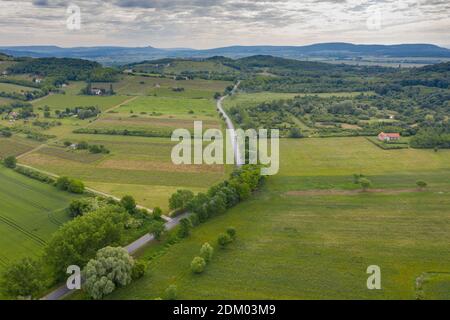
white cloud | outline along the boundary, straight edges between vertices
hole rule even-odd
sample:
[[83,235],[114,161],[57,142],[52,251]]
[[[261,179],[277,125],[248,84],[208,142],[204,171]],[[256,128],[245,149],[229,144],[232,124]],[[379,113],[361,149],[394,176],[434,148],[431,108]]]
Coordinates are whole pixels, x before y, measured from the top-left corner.
[[[200,48],[222,46],[234,44],[250,45],[257,44],[299,45],[307,43],[330,41],[343,41],[363,43],[386,43],[427,42],[442,44],[448,44],[448,31],[450,27],[450,3],[446,0],[280,0],[273,1],[261,0],[74,0],[0,0],[0,45],[37,44],[54,44],[66,46],[97,45],[121,45],[138,46],[153,45],[159,47],[191,47]],[[81,7],[82,27],[80,31],[70,31],[65,28],[66,8],[71,2]],[[366,21],[370,15],[369,6],[377,8],[381,11],[381,30],[367,30]]]

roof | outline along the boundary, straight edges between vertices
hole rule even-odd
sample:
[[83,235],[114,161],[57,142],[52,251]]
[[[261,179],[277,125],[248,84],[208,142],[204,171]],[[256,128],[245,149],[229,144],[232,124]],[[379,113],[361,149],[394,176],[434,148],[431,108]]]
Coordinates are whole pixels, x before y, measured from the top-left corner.
[[400,138],[400,134],[398,133],[387,133],[381,132],[380,135],[385,137],[396,138]]

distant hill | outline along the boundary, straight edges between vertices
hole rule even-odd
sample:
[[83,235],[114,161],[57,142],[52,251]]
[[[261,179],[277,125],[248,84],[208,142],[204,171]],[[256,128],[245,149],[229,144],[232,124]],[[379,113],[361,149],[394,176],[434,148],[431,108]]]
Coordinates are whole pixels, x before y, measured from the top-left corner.
[[304,46],[234,46],[204,50],[186,49],[187,48],[164,49],[149,47],[119,47],[115,46],[97,47],[85,47],[63,48],[55,46],[30,46],[0,47],[0,52],[13,56],[83,58],[109,64],[122,64],[150,60],[168,58],[206,58],[216,56],[222,56],[232,58],[239,58],[257,55],[268,55],[293,59],[316,58],[354,59],[360,57],[373,57],[396,58],[408,57],[419,58],[450,58],[450,49],[428,44],[371,45],[362,45],[347,43],[322,43]]

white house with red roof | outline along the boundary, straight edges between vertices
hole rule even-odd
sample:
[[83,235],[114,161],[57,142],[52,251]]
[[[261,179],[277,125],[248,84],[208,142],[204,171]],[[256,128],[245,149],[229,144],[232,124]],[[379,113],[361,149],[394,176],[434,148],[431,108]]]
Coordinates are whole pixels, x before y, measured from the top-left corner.
[[381,141],[389,142],[392,141],[396,141],[400,140],[400,136],[401,137],[399,133],[386,133],[382,132],[378,135],[378,139]]

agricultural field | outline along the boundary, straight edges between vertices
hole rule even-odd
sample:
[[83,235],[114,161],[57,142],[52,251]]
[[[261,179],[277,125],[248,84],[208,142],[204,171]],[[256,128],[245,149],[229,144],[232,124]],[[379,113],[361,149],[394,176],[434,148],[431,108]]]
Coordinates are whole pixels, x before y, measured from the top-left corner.
[[29,87],[13,84],[8,83],[4,83],[0,82],[0,92],[13,93],[20,93],[24,92],[38,90],[35,88]]
[[307,94],[303,93],[285,93],[267,92],[247,93],[243,92],[239,92],[239,93],[226,100],[224,104],[225,108],[228,109],[232,107],[240,107],[244,106],[247,107],[256,106],[261,103],[274,101],[279,100],[287,100],[295,98],[293,97],[305,96],[332,97],[334,96],[339,97],[353,97],[362,93],[358,92],[347,92],[325,93],[317,93],[315,94],[311,93]]
[[[223,91],[226,83],[213,83],[193,80],[185,81],[198,91],[204,90],[201,85],[209,83],[205,88],[210,91],[198,98],[177,97],[172,94],[157,96],[146,96],[136,91],[136,95],[122,95],[103,97],[81,96],[75,93],[81,85],[76,82],[65,88],[66,94],[51,95],[34,103],[35,107],[43,109],[46,105],[52,110],[63,110],[68,107],[96,105],[104,111],[98,117],[82,120],[75,118],[57,119],[53,117],[45,121],[57,121],[61,124],[42,131],[56,137],[46,142],[45,146],[21,158],[19,162],[60,175],[69,175],[74,178],[79,178],[90,187],[119,197],[130,194],[134,196],[139,204],[152,208],[158,206],[168,211],[168,197],[179,188],[188,188],[197,192],[205,190],[211,185],[224,179],[227,168],[219,166],[174,166],[171,160],[171,151],[176,142],[171,142],[169,137],[173,130],[179,128],[193,129],[193,121],[202,120],[204,128],[222,128],[222,124],[215,109],[215,103],[212,97],[216,89]],[[97,130],[123,130],[145,132],[162,132],[166,138],[95,134],[78,134],[73,132],[80,129]],[[71,150],[62,144],[67,141],[74,143],[85,142],[91,145],[103,145],[109,150],[110,154],[92,154],[78,150]],[[119,84],[113,89],[119,94]],[[136,84],[127,76],[131,86]],[[171,84],[171,79],[161,79]]]
[[18,156],[33,149],[39,145],[35,142],[29,139],[27,139],[17,136],[9,138],[4,138],[0,137],[0,159],[9,156]]
[[[450,152],[425,150],[382,150],[363,138],[329,138],[323,139],[281,140],[281,168],[279,174],[268,178],[266,185],[250,200],[196,228],[189,238],[166,249],[164,243],[153,245],[142,251],[140,256],[150,262],[150,272],[143,279],[115,292],[110,299],[153,299],[164,295],[164,290],[171,284],[177,285],[180,299],[411,299],[450,298],[447,273],[450,265],[447,245],[450,239]],[[195,275],[189,270],[190,263],[205,241],[215,245],[215,256],[203,274]],[[366,286],[368,265],[380,265],[382,276],[382,290],[368,290]],[[232,225],[237,229],[237,241],[225,249],[219,249],[216,244],[217,235]],[[372,191],[362,193],[353,182],[352,173],[364,173],[373,183]],[[421,289],[416,287],[416,280],[422,273],[443,273],[424,281]],[[419,191],[414,184],[419,178],[430,184],[426,191]]]
[[58,228],[62,224],[70,219],[68,212],[66,210],[74,196],[58,190],[52,186],[36,181],[4,168],[0,168],[0,232],[2,236],[0,239],[0,270],[6,265],[19,259],[30,256],[36,256],[42,251],[43,247]]
[[167,138],[155,138],[97,135],[72,135],[65,137],[74,142],[85,141],[90,144],[103,145],[111,152],[107,155],[88,155],[81,151],[71,151],[61,145],[49,146],[38,150],[20,159],[22,163],[60,175],[68,175],[82,180],[90,187],[119,197],[129,194],[134,196],[139,204],[150,207],[158,206],[168,211],[168,199],[172,193],[181,188],[186,188],[198,191],[204,191],[211,185],[222,180],[226,170],[220,166],[177,166],[171,163],[171,151],[176,142],[172,142]]
[[[162,97],[187,98],[196,99],[201,98],[213,98],[216,92],[222,92],[224,88],[232,84],[231,82],[196,79],[192,80],[176,80],[172,78],[165,78],[139,75],[133,76],[126,75],[121,78],[119,82],[113,83],[113,90],[119,95],[148,95]],[[109,89],[111,83],[97,83],[92,85],[97,88]],[[181,88],[185,90],[176,90]]]

